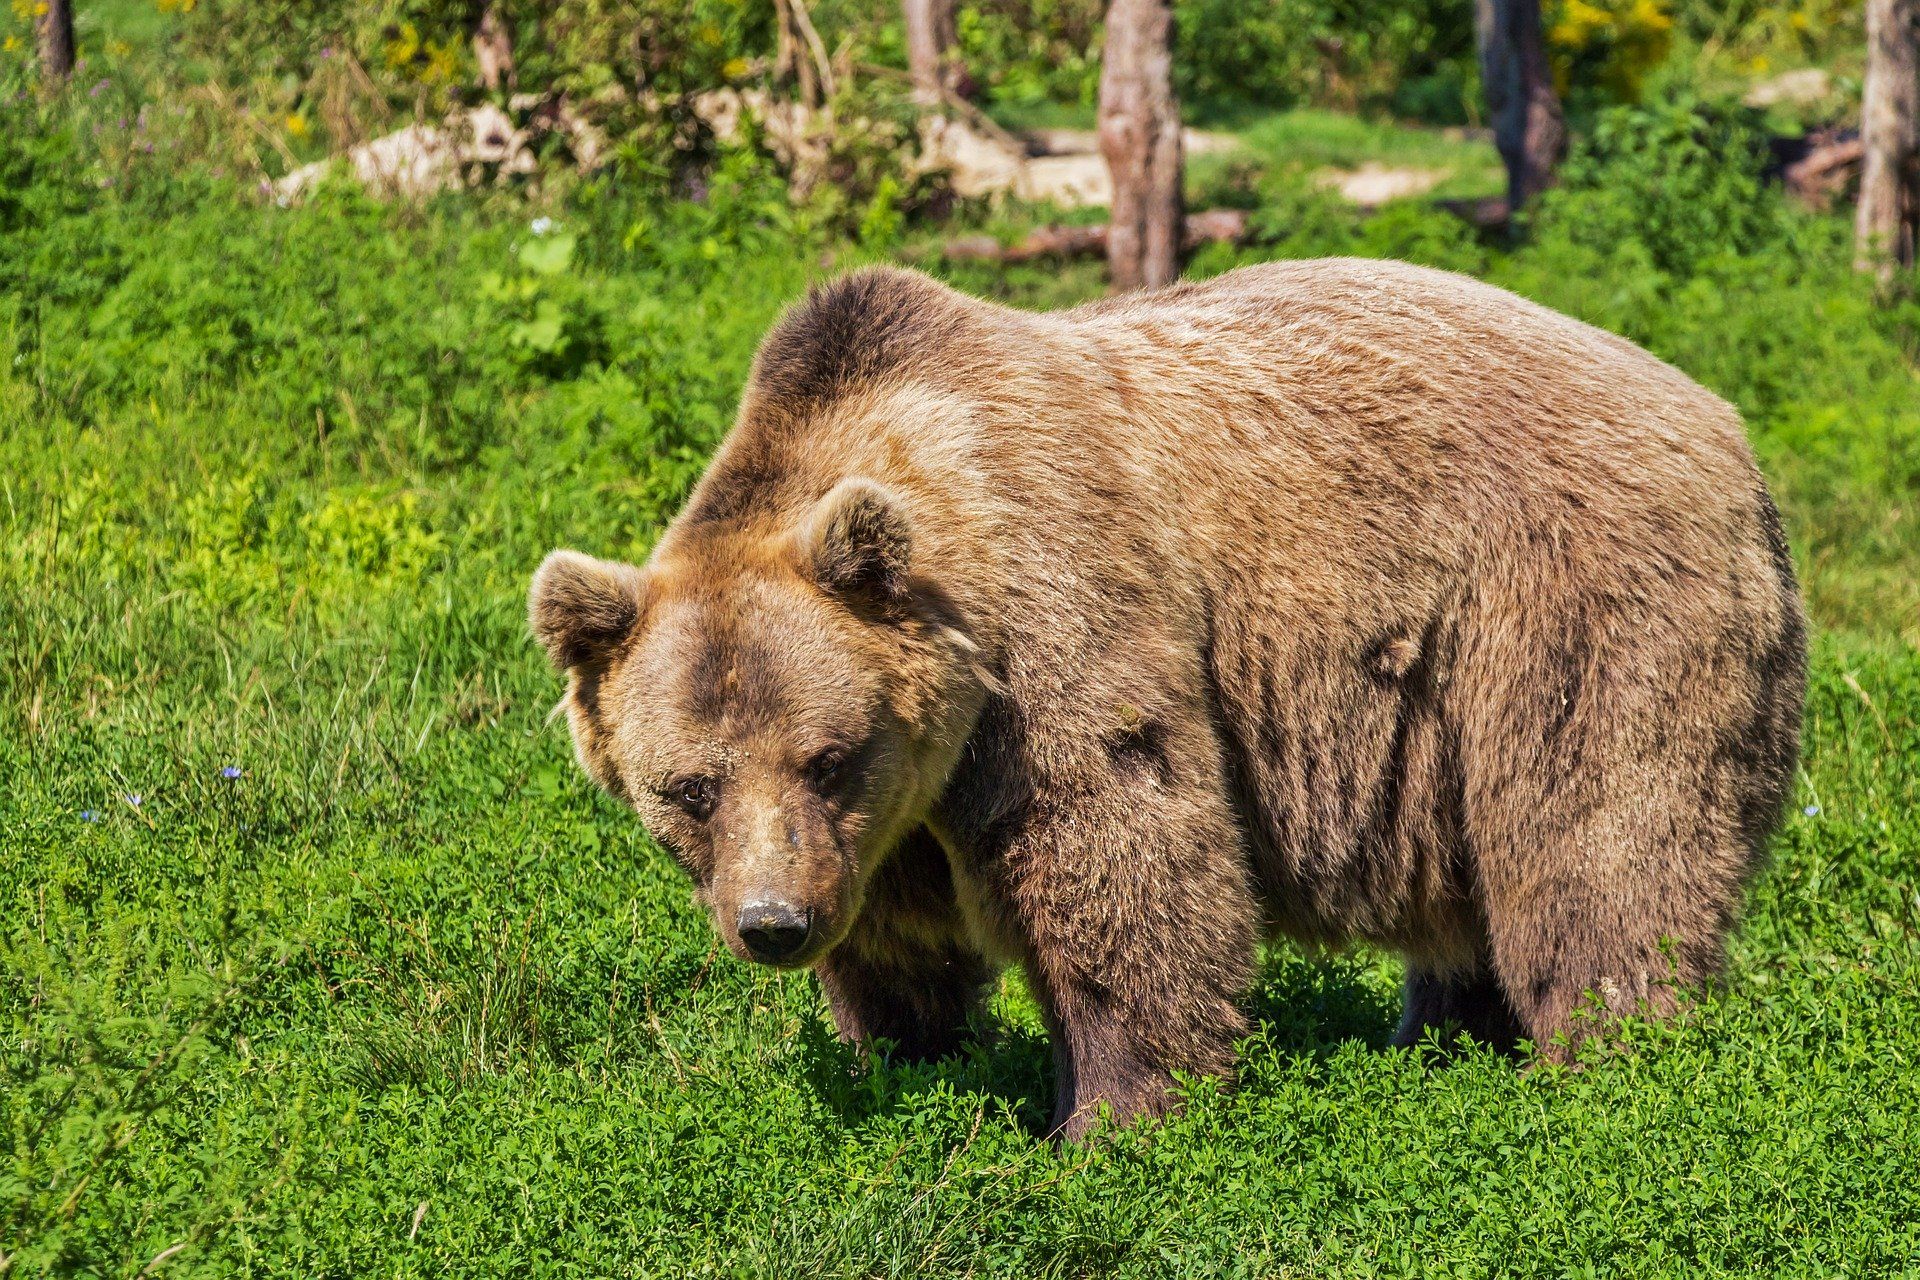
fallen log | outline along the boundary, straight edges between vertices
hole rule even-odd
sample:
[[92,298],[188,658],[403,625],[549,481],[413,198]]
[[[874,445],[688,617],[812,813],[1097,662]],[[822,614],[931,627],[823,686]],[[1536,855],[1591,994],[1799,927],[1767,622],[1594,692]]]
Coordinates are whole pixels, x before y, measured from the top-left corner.
[[[1012,244],[1004,245],[989,235],[971,236],[948,241],[940,251],[948,261],[988,262],[1009,265],[1050,258],[1105,255],[1108,230],[1107,224],[1084,226],[1050,226],[1037,229]],[[1182,246],[1188,252],[1211,243],[1240,243],[1247,238],[1248,215],[1244,210],[1218,209],[1189,214],[1183,221]]]
[[1804,155],[1780,167],[1780,178],[1787,192],[1812,210],[1823,211],[1832,207],[1858,179],[1864,153],[1863,141],[1857,136],[1843,136],[1810,146]]
[[1474,198],[1441,199],[1435,202],[1435,207],[1452,214],[1479,230],[1486,231],[1505,231],[1512,220],[1508,197],[1504,195]]

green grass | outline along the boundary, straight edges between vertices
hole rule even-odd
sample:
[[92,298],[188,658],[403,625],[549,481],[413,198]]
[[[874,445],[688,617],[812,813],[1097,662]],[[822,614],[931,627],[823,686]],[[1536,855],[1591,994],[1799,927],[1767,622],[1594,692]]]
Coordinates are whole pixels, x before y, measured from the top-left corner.
[[[1397,1013],[1397,963],[1374,953],[1268,956],[1237,1092],[1199,1085],[1182,1116],[1087,1148],[1059,1151],[1035,1136],[1051,1099],[1045,1038],[1030,1000],[1009,979],[965,1056],[928,1067],[863,1066],[835,1039],[811,978],[751,969],[721,952],[671,861],[581,776],[550,710],[559,688],[523,630],[526,575],[552,545],[641,557],[723,433],[758,334],[818,270],[822,245],[783,227],[782,204],[749,166],[728,171],[708,206],[637,210],[593,192],[553,209],[560,235],[535,238],[519,205],[383,211],[343,195],[295,211],[258,207],[205,179],[143,178],[110,199],[51,144],[0,153],[16,183],[0,201],[0,862],[0,1247],[14,1274],[963,1276],[1900,1275],[1920,1259],[1920,899],[1919,405],[1912,306],[1881,308],[1846,268],[1845,226],[1776,211],[1738,236],[1720,205],[1689,259],[1655,232],[1707,204],[1636,196],[1628,167],[1580,180],[1513,251],[1413,207],[1361,222],[1319,196],[1263,185],[1261,247],[1197,261],[1200,273],[1273,254],[1384,252],[1472,270],[1644,341],[1741,405],[1786,511],[1818,625],[1803,776],[1771,868],[1755,889],[1726,982],[1675,1027],[1634,1027],[1625,1050],[1573,1075],[1383,1048]],[[1095,269],[952,272],[958,283],[1019,301],[1059,304],[1098,288]]]
[[1502,189],[1505,177],[1490,139],[1461,130],[1420,127],[1385,119],[1370,119],[1314,108],[1300,108],[1284,112],[1262,113],[1237,124],[1233,131],[1250,151],[1275,165],[1297,164],[1309,167],[1356,168],[1363,164],[1453,171],[1459,180],[1490,191]]
[[[1381,117],[1368,118],[1310,107],[1281,110],[1224,109],[1190,120],[1192,126],[1233,136],[1240,144],[1236,149],[1191,156],[1186,177],[1190,204],[1205,205],[1223,197],[1220,189],[1249,174],[1282,173],[1307,176],[1328,169],[1356,169],[1363,165],[1442,171],[1447,175],[1430,193],[1433,198],[1471,198],[1504,192],[1504,172],[1491,141],[1467,130],[1432,128]],[[1013,130],[1058,128],[1092,130],[1097,122],[1093,106],[1044,101],[996,107],[996,121]]]
[[136,50],[158,50],[177,22],[153,0],[92,0],[75,7],[76,35],[83,53],[98,42],[119,41]]

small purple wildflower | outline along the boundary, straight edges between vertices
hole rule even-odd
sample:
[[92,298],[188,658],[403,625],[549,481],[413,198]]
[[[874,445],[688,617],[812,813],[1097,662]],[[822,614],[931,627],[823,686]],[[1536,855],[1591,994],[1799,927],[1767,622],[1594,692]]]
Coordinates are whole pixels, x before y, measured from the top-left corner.
[[125,793],[123,799],[132,807],[139,808],[143,801],[143,796],[138,793]]
[[90,823],[98,823],[101,819],[101,815],[99,811],[95,810],[82,810],[79,817],[85,822]]
[[1821,811],[1821,807],[1817,804],[1809,804],[1803,810],[1803,815],[1810,818],[1819,815]]
[[240,767],[232,765],[228,765],[223,767],[220,771],[220,776],[225,779],[239,779],[242,775],[242,771]]
[[107,79],[102,79],[94,84],[89,91],[89,97],[97,97],[111,82]]
[[333,47],[329,45],[323,46],[318,55],[321,60],[325,60],[330,59],[333,55]]

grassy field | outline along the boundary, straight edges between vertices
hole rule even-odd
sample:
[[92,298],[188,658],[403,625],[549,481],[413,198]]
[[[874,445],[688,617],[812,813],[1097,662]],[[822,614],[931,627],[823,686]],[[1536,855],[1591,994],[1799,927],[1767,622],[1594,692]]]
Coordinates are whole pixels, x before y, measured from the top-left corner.
[[[1913,304],[1881,309],[1846,269],[1845,228],[1627,153],[1570,182],[1511,251],[1415,207],[1361,222],[1318,195],[1261,180],[1262,247],[1194,264],[1331,252],[1392,254],[1473,271],[1641,340],[1741,404],[1784,506],[1818,624],[1804,772],[1771,869],[1756,887],[1727,980],[1676,1027],[1634,1029],[1625,1050],[1581,1073],[1521,1072],[1494,1055],[1387,1051],[1399,976],[1391,958],[1273,951],[1262,972],[1237,1092],[1199,1085],[1181,1117],[1080,1150],[1036,1138],[1050,1098],[1045,1040],[1030,1000],[1009,978],[966,1056],[929,1067],[862,1065],[835,1039],[811,977],[753,970],[719,951],[671,861],[580,776],[550,711],[559,689],[523,629],[525,578],[552,545],[641,557],[724,430],[758,334],[839,247],[787,228],[779,194],[749,170],[723,175],[706,207],[643,211],[586,192],[538,236],[524,208],[385,211],[338,194],[303,210],[264,208],[207,180],[175,179],[108,199],[16,156],[0,206],[0,956],[0,1247],[13,1275],[1307,1276],[1900,1275],[1920,1267],[1920,817],[1920,399]],[[1095,270],[954,273],[953,279],[1012,300],[1053,305],[1093,291]]]

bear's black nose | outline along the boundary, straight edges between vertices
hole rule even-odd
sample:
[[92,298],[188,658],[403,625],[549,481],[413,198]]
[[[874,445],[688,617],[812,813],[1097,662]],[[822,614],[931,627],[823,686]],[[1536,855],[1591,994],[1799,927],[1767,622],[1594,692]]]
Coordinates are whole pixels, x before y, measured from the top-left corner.
[[738,931],[742,940],[755,959],[769,964],[781,961],[797,953],[806,943],[810,930],[810,913],[802,912],[785,902],[758,901],[748,903],[742,908],[738,921]]

